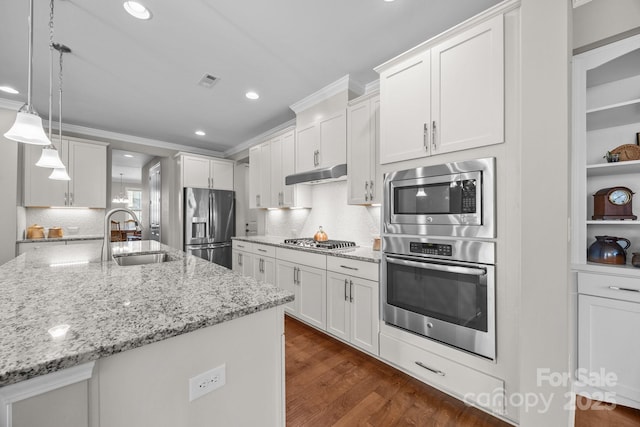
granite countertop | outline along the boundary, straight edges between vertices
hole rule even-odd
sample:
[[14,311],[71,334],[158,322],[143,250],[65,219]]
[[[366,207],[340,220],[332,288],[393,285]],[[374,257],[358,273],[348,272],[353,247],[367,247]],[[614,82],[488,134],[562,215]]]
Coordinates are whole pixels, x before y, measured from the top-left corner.
[[96,240],[102,240],[104,235],[69,235],[59,238],[51,238],[29,239],[25,239],[17,240],[16,243],[36,243],[34,242],[42,243],[68,241]]
[[[111,261],[100,262],[101,242],[89,242],[64,246],[44,246],[30,251],[0,266],[0,372],[0,387],[97,359],[280,305],[293,300],[293,293],[239,275],[228,269],[153,241],[140,241],[112,243],[114,256],[163,251],[168,252],[168,261],[164,263],[121,267]],[[68,324],[68,331],[59,338],[53,338],[54,328],[63,329]]]
[[381,255],[380,251],[375,251],[368,247],[360,247],[339,249],[331,250],[311,248],[292,245],[288,245],[283,243],[286,237],[274,236],[250,236],[234,237],[231,239],[236,240],[257,243],[289,249],[323,254],[328,256],[332,256],[358,260],[368,262],[380,263]]

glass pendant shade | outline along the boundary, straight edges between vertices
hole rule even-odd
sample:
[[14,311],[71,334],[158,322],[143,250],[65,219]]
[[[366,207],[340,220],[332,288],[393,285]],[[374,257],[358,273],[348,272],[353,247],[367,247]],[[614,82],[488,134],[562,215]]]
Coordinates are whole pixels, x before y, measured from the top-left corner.
[[120,192],[117,197],[112,198],[112,203],[128,203],[129,201],[124,191],[123,184],[123,175],[124,174],[120,173],[121,179],[121,185]]
[[32,110],[23,108],[17,113],[16,119],[13,126],[3,135],[8,139],[23,143],[46,146],[51,144],[44,131],[41,118]]
[[39,160],[37,161],[36,166],[40,167],[49,168],[55,168],[57,169],[65,167],[60,158],[57,150],[52,146],[51,148],[47,147],[43,148],[41,156]]
[[64,164],[62,168],[54,168],[51,174],[48,178],[54,180],[58,180],[69,181],[70,179],[65,167],[64,168]]

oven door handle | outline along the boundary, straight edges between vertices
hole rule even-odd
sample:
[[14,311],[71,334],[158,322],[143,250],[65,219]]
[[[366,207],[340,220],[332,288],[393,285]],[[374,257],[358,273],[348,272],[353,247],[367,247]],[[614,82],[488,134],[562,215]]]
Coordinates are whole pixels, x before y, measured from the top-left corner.
[[472,275],[483,276],[487,274],[486,268],[480,267],[467,267],[455,265],[447,265],[431,263],[415,257],[416,261],[404,258],[398,258],[387,255],[386,259],[389,263],[425,269],[441,271],[445,272]]

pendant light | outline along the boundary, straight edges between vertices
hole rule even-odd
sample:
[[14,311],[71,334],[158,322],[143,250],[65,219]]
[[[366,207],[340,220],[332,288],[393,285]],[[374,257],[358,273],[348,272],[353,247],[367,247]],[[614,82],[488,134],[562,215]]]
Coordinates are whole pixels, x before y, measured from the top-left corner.
[[33,39],[33,0],[30,0],[28,22],[29,26],[28,41],[28,54],[29,58],[28,67],[27,103],[21,107],[17,114],[16,119],[13,126],[3,135],[8,139],[23,143],[38,145],[50,145],[51,143],[44,132],[41,119],[31,104],[32,98],[32,61]]
[[[59,58],[59,137],[60,151],[62,152],[63,145],[62,140],[62,96],[63,88],[62,90],[63,64],[63,54],[72,52],[66,45],[53,43],[52,45],[54,49],[58,50],[60,55]],[[49,178],[53,180],[65,180],[69,182],[70,178],[63,163],[62,168],[54,168]]]
[[129,201],[124,191],[123,184],[123,173],[120,173],[121,181],[121,186],[119,196],[112,199],[112,203],[128,203]]
[[58,152],[53,143],[52,138],[52,119],[53,77],[53,54],[54,16],[54,0],[50,0],[50,7],[49,34],[50,41],[49,46],[49,109],[48,132],[48,137],[51,142],[49,146],[44,147],[40,158],[36,164],[37,167],[52,168],[65,168],[65,167],[58,154]]

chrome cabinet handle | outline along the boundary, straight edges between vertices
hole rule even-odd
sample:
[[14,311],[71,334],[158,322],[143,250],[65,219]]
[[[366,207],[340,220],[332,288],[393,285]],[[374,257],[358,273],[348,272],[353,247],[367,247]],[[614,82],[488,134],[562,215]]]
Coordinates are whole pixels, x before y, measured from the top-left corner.
[[257,206],[261,206],[261,195],[258,194],[256,197],[257,199],[255,200],[257,200],[256,204]]
[[70,192],[69,195],[69,206],[72,206],[74,202],[73,201],[73,192]]
[[372,179],[370,182],[369,189],[370,193],[369,200],[372,201],[374,200],[374,182]]
[[264,267],[264,259],[260,258],[259,266],[260,272],[264,273],[265,272]]
[[620,291],[636,292],[640,292],[640,289],[626,288],[625,287],[609,286],[609,289]]
[[369,195],[368,188],[369,184],[368,181],[365,181],[365,201],[368,201],[369,199]]
[[267,250],[259,248],[258,247],[258,251],[265,253],[267,253]]
[[428,151],[428,139],[429,135],[428,124],[426,123],[424,123],[423,128],[423,144],[425,151]]
[[348,283],[348,279],[345,279],[344,282],[344,300],[347,301],[348,301],[347,289]]
[[344,265],[340,265],[340,267],[351,270],[358,271],[359,269],[357,268]]
[[352,280],[349,280],[350,287],[349,290],[349,298],[351,303],[353,303],[353,284]]
[[66,207],[68,204],[68,194],[66,191],[64,194],[64,201]]
[[446,374],[442,371],[426,366],[426,365],[419,361],[415,361],[415,364],[427,370],[440,376],[445,376]]
[[436,139],[436,121],[433,121],[432,124],[432,147],[434,151],[437,150]]
[[240,252],[238,255],[238,265],[241,266],[243,265],[242,259],[242,255]]

